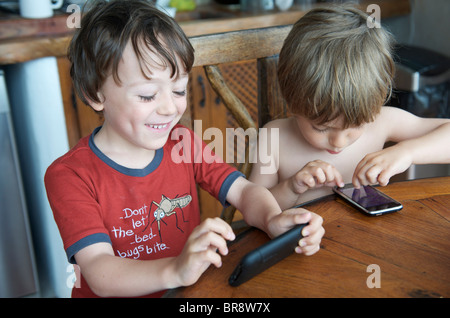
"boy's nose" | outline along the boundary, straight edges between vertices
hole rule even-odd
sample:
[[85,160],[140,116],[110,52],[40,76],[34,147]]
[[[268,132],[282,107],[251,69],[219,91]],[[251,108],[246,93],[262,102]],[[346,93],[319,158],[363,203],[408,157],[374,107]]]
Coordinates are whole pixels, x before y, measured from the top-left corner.
[[160,105],[158,108],[158,113],[162,115],[172,115],[176,113],[177,112],[177,108],[175,103],[172,97],[170,96],[168,96],[162,100]]
[[343,133],[336,133],[329,137],[329,142],[332,147],[339,149],[345,148],[345,147],[347,144],[347,139],[345,134]]

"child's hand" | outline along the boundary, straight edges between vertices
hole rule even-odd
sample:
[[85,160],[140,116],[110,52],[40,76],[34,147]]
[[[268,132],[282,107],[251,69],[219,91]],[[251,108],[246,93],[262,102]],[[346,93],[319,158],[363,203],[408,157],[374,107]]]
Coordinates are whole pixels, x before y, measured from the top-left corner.
[[302,208],[296,208],[284,211],[271,219],[269,225],[269,229],[271,237],[275,237],[287,231],[297,224],[309,223],[302,231],[303,238],[299,242],[299,246],[296,247],[295,252],[307,255],[312,255],[319,251],[320,247],[320,243],[325,231],[322,226],[323,220],[321,216]]
[[344,184],[342,176],[336,168],[330,164],[320,160],[316,160],[308,163],[298,172],[291,178],[293,187],[294,193],[301,194],[305,192],[309,189],[325,186],[331,187],[336,186],[343,187]]
[[357,189],[362,185],[379,184],[382,186],[386,186],[389,182],[390,178],[395,175],[403,172],[412,165],[411,151],[405,147],[403,147],[398,144],[398,145],[387,148],[377,152],[366,155],[356,167],[353,175],[352,182]]
[[188,286],[194,284],[208,267],[212,264],[219,268],[222,264],[221,258],[219,253],[224,256],[228,254],[228,250],[226,240],[235,240],[235,235],[230,225],[218,217],[213,219],[209,218],[204,221],[193,230],[186,243],[181,254],[176,259],[175,272],[178,276],[178,286]]

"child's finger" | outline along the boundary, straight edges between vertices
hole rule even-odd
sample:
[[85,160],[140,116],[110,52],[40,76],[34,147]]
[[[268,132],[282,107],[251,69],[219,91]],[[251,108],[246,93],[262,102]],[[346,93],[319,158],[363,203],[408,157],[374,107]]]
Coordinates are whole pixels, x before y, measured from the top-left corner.
[[345,183],[344,184],[344,180],[340,172],[336,169],[335,168],[334,175],[334,179],[336,186],[340,187],[344,187]]
[[201,251],[198,252],[192,255],[195,255],[196,263],[200,264],[199,269],[198,276],[199,276],[212,264],[218,268],[222,267],[222,261],[221,256],[212,249],[208,248],[208,249]]
[[223,255],[228,255],[228,249],[226,239],[233,240],[235,236],[231,228],[231,226],[224,221],[218,218],[213,219],[208,219],[203,222],[195,229],[189,238],[190,252],[199,252],[207,250],[217,251]]
[[317,181],[317,184],[322,184],[326,182],[328,178],[327,174],[326,173],[322,168],[318,167],[316,167],[313,172],[313,175]]
[[343,180],[342,176],[339,172],[334,166],[330,164],[325,162],[317,161],[318,165],[316,175],[318,182],[319,183],[323,185],[329,185],[333,184],[334,185],[343,186]]
[[382,172],[382,168],[380,166],[376,165],[374,165],[366,171],[364,178],[371,184],[377,184],[378,182],[378,178],[381,172]]
[[228,249],[227,244],[224,238],[216,233],[212,232],[209,232],[204,234],[198,239],[198,243],[201,249],[210,249],[214,251],[218,250],[220,254],[225,255],[229,254],[228,253]]
[[325,231],[322,226],[309,234],[305,236],[299,241],[299,245],[301,246],[312,245],[316,245],[320,243],[321,241],[321,239],[325,233]]
[[320,250],[320,245],[314,245],[310,246],[303,246],[305,247],[298,246],[296,247],[295,252],[301,254],[308,256],[310,256],[316,253]]
[[381,186],[386,186],[389,182],[390,178],[392,177],[392,173],[390,171],[384,170],[379,174],[378,181]]
[[355,187],[359,189],[364,183],[363,179],[361,177],[365,172],[367,168],[366,167],[367,161],[366,163],[366,158],[363,158],[358,164],[356,167],[352,177],[352,182]]
[[192,233],[193,237],[199,237],[205,234],[205,233],[212,232],[216,233],[220,235],[224,238],[228,240],[235,240],[235,235],[230,225],[223,220],[219,218],[208,218],[199,225]]
[[[323,225],[323,218],[316,214],[313,214],[311,218],[310,219],[309,224],[303,228],[302,233],[303,236],[305,237],[310,236],[311,233],[315,233],[319,230],[322,229],[323,231],[322,223]],[[320,236],[323,236],[324,232],[320,234],[323,234]]]
[[283,212],[284,216],[284,217],[280,219],[280,226],[288,228],[290,228],[295,225],[308,223],[311,219],[312,215],[311,212],[303,208],[296,208],[294,209],[290,209]]

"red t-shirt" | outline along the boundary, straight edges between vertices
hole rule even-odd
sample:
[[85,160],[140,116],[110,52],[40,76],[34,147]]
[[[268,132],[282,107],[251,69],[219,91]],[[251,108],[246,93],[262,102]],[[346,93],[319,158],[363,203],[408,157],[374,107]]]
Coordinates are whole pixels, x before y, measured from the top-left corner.
[[[45,180],[48,198],[63,241],[69,262],[75,264],[74,255],[84,247],[101,242],[111,243],[116,256],[142,260],[150,260],[176,256],[180,254],[189,235],[200,222],[199,205],[197,191],[198,184],[225,205],[228,191],[232,183],[242,174],[209,151],[205,144],[190,130],[178,124],[173,130],[165,146],[157,151],[151,163],[143,169],[132,169],[119,165],[104,155],[94,144],[93,137],[99,128],[90,136],[81,139],[77,145],[66,154],[55,161],[47,170]],[[96,297],[82,277],[80,286],[74,287],[71,297]],[[161,296],[163,292],[149,296]]]

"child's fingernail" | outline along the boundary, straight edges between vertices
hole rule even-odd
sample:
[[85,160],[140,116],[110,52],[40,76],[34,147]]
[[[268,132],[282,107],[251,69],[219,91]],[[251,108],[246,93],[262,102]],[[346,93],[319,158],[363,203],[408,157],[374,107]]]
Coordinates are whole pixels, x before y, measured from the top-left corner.
[[305,241],[301,240],[300,243],[300,247],[305,247],[307,245]]

